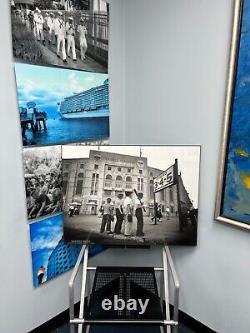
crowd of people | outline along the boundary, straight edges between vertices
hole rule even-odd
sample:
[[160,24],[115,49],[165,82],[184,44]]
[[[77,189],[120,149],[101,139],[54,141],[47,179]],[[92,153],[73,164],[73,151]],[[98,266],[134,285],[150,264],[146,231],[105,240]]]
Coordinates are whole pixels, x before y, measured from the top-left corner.
[[[100,233],[106,232],[109,235],[122,235],[126,237],[136,236],[143,239],[144,234],[143,230],[144,224],[144,213],[146,210],[143,204],[143,193],[131,192],[125,192],[125,200],[122,194],[118,196],[117,200],[113,203],[110,198],[107,198],[106,202],[103,202],[100,208],[99,212],[102,218]],[[193,209],[189,209],[185,213],[181,212],[181,217],[183,221],[183,227],[190,223],[195,226],[197,222],[197,210]],[[152,217],[151,215],[151,220],[157,222],[162,222],[163,214],[163,209],[162,205],[156,202],[154,206],[154,212]],[[167,206],[164,213],[166,220],[170,220],[173,216],[178,217],[178,212],[171,213],[170,208]],[[113,224],[113,230],[111,229]]]
[[55,162],[48,158],[45,157],[41,159],[27,159],[24,164],[25,174],[25,186],[26,190],[27,210],[28,218],[31,219],[37,218],[45,215],[52,214],[62,211],[62,179],[60,161]]
[[25,9],[25,10],[16,9],[14,13],[15,18],[20,20],[27,29],[33,33],[35,39],[40,42],[45,46],[47,41],[48,45],[56,45],[56,50],[57,56],[63,60],[63,62],[67,62],[67,57],[71,57],[73,61],[77,61],[76,44],[76,36],[78,39],[80,50],[80,57],[83,62],[86,58],[85,54],[87,50],[87,36],[86,19],[81,16],[77,25],[74,18],[70,16],[66,19],[62,11],[48,11],[43,12],[37,7],[34,11]]

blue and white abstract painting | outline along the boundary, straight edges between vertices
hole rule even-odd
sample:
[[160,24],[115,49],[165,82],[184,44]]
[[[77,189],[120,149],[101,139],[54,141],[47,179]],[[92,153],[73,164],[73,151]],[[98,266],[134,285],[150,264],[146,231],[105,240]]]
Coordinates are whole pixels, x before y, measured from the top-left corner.
[[243,3],[239,51],[236,72],[235,90],[231,109],[229,133],[226,161],[226,167],[223,198],[222,203],[222,216],[250,225],[250,0],[245,0]]
[[[63,240],[63,214],[59,214],[31,224],[29,225],[30,229],[30,233],[32,257],[33,279],[33,283],[34,287],[37,287],[45,282],[50,280],[71,269],[75,264],[81,249],[82,245],[65,244]],[[89,249],[89,256],[92,256],[102,251],[102,247],[99,245],[91,245]]]

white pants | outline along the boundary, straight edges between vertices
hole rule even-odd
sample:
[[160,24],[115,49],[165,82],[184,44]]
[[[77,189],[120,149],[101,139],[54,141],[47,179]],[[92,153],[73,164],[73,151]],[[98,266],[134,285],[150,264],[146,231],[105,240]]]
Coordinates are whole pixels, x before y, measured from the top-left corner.
[[49,27],[49,41],[53,43],[54,45],[55,41],[55,32],[53,28],[51,27]]
[[65,40],[64,36],[62,36],[58,35],[57,40],[57,55],[60,55],[60,49],[61,47],[62,56],[63,60],[66,60],[65,42]]
[[128,236],[132,235],[133,227],[133,222],[128,222],[128,217],[129,216],[125,215],[125,226],[124,235]]
[[37,24],[36,27],[37,40],[40,41],[41,38],[42,42],[44,40],[43,27],[42,25]]
[[83,39],[80,39],[80,46],[81,56],[81,60],[84,60],[85,59],[85,55],[87,48],[87,42],[85,38],[81,38]]
[[34,24],[33,29],[33,33],[36,39],[37,33],[37,31],[36,24]]
[[70,53],[70,48],[72,51],[72,55],[74,60],[76,60],[75,42],[74,36],[70,35],[69,34],[67,41],[67,54],[69,57]]

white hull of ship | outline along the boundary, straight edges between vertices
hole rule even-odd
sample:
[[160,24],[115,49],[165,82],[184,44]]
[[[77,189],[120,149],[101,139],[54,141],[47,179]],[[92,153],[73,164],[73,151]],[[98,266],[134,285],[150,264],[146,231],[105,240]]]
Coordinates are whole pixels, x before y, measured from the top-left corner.
[[99,111],[86,111],[80,112],[64,113],[59,112],[60,116],[64,119],[74,119],[91,118],[96,118],[109,117],[109,110],[103,110]]

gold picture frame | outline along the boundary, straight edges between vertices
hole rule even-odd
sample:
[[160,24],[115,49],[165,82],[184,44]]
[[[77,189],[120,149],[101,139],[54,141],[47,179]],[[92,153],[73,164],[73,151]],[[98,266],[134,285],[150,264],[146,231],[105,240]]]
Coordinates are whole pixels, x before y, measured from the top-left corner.
[[[240,43],[242,31],[242,24],[244,24],[243,18],[244,14],[244,0],[234,0],[234,7],[232,31],[231,47],[230,52],[229,67],[225,102],[225,106],[223,122],[220,156],[220,163],[218,176],[216,200],[214,217],[217,221],[233,225],[242,228],[250,230],[250,217],[249,220],[249,224],[242,219],[234,217],[233,208],[232,211],[232,216],[223,213],[223,203],[225,196],[225,189],[226,177],[230,139],[231,141],[230,134],[232,126],[232,115],[235,106],[234,104],[236,93],[237,74],[239,69],[240,52],[243,52],[240,47]],[[237,150],[242,153],[242,157],[249,154],[243,150]]]

